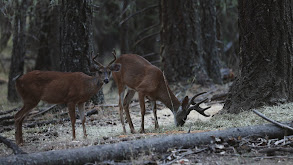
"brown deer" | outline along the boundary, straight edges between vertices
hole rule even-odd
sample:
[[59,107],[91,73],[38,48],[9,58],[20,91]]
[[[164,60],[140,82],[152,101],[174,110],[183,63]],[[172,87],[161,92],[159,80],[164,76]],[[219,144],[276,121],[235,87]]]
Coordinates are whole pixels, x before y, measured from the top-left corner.
[[15,138],[17,144],[23,143],[22,130],[22,124],[25,117],[41,100],[53,104],[67,104],[67,105],[72,126],[72,136],[75,140],[75,123],[76,119],[75,114],[75,110],[76,104],[80,114],[80,118],[82,122],[83,132],[85,138],[87,136],[86,132],[85,123],[84,106],[85,102],[98,92],[104,83],[108,83],[111,72],[116,72],[120,70],[120,64],[113,64],[116,59],[116,55],[114,51],[113,55],[115,59],[109,63],[106,67],[100,63],[95,60],[98,55],[93,58],[93,60],[98,66],[91,67],[91,71],[95,72],[95,76],[90,76],[85,74],[81,72],[67,72],[45,71],[41,71],[37,70],[29,72],[16,79],[16,88],[23,101],[23,107],[14,115],[15,121]]
[[[119,98],[120,118],[123,128],[124,133],[126,132],[123,115],[123,109],[125,110],[126,116],[132,134],[136,132],[133,126],[129,111],[129,105],[135,93],[138,92],[139,101],[141,110],[141,128],[140,132],[144,133],[145,98],[146,97],[151,101],[152,107],[155,120],[155,129],[159,128],[156,111],[156,100],[160,101],[170,109],[173,113],[176,126],[183,126],[191,110],[195,110],[204,116],[209,117],[203,112],[211,107],[201,108],[199,105],[207,100],[206,99],[198,103],[193,102],[196,97],[204,93],[197,94],[190,99],[186,96],[182,102],[177,99],[170,89],[167,83],[161,70],[152,64],[142,57],[134,54],[124,54],[119,57],[115,62],[121,64],[121,68],[119,72],[113,72],[113,78],[117,85],[119,94]],[[125,88],[128,87],[128,91],[124,99]]]

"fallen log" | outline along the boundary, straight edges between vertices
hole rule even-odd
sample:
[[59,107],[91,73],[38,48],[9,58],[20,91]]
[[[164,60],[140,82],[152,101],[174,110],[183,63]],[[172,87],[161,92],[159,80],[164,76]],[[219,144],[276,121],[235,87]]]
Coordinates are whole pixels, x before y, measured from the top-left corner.
[[226,130],[222,130],[199,133],[189,134],[183,134],[171,135],[162,137],[150,138],[141,140],[137,140],[105,145],[92,146],[81,148],[43,152],[19,155],[0,158],[0,164],[6,165],[7,164],[45,164],[49,165],[60,164],[83,164],[96,161],[98,162],[106,160],[118,160],[129,159],[134,157],[140,153],[146,153],[151,152],[162,153],[166,152],[170,148],[189,148],[203,144],[208,144],[216,137],[220,137],[226,140],[232,137],[238,137],[257,136],[273,138],[282,138],[285,131],[277,126],[270,124],[260,125],[236,128],[231,128]]
[[7,147],[12,149],[14,154],[16,155],[19,154],[25,154],[27,153],[23,151],[17,146],[19,145],[17,145],[10,140],[0,135],[0,142],[4,143]]

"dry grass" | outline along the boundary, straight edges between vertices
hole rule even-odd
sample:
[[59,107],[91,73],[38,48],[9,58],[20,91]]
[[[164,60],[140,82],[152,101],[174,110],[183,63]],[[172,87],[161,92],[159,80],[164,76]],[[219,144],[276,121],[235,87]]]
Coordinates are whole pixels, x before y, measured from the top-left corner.
[[[105,142],[104,138],[106,137],[108,142],[112,140],[117,142],[123,133],[118,114],[118,107],[113,107],[101,108],[96,106],[100,113],[87,118],[86,126],[88,135],[87,139],[83,139],[82,128],[79,120],[77,120],[76,131],[77,139],[74,141],[71,140],[71,126],[70,122],[66,122],[52,125],[51,124],[39,127],[23,129],[25,144],[21,147],[27,152],[34,152],[72,148],[101,144]],[[177,133],[185,133],[191,128],[191,132],[197,132],[222,129],[234,127],[238,127],[268,123],[251,111],[243,112],[239,114],[223,114],[219,115],[215,113],[221,110],[223,105],[217,103],[212,105],[212,108],[206,112],[212,115],[216,114],[214,117],[207,118],[203,117],[196,112],[192,111],[187,120],[186,124],[182,127],[175,127],[173,115],[171,111],[163,106],[158,111],[160,129],[156,130],[154,128],[154,119],[151,110],[148,110],[145,120],[145,128],[148,134],[130,134],[129,132],[128,124],[126,124],[127,132],[126,137],[140,136],[140,138],[147,138],[151,136],[162,136],[166,134]],[[282,121],[287,121],[292,120],[293,116],[292,110],[293,103],[290,103],[271,107],[264,107],[257,109],[262,113],[273,120]],[[21,107],[21,103],[17,104],[9,104],[6,98],[7,92],[7,84],[0,86],[1,110],[9,110],[17,107]],[[110,90],[110,84],[106,84],[103,88],[105,95],[106,104],[118,103],[117,90]],[[140,126],[140,113],[139,106],[131,107],[131,115],[136,130],[138,133]],[[0,156],[8,155],[12,152],[3,145],[0,145]],[[10,139],[14,139],[14,130],[3,132],[2,136]],[[193,92],[188,91],[192,94]]]

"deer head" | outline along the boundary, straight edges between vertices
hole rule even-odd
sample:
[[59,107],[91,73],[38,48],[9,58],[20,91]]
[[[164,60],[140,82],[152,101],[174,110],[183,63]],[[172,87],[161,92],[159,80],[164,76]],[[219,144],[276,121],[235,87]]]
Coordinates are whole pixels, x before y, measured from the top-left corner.
[[194,99],[198,96],[203,94],[207,92],[203,92],[195,95],[190,99],[189,100],[188,96],[183,97],[185,98],[181,101],[181,106],[179,107],[177,112],[172,112],[177,114],[174,114],[176,126],[182,126],[184,125],[188,115],[193,110],[197,111],[197,112],[206,117],[208,117],[210,116],[204,113],[204,111],[210,108],[210,106],[205,108],[201,108],[199,105],[204,102],[206,102],[208,98],[205,99],[197,103],[194,102]]
[[112,71],[116,72],[120,70],[121,64],[113,64],[115,61],[117,57],[116,56],[116,52],[113,48],[112,56],[113,54],[114,58],[107,66],[102,65],[100,62],[96,61],[96,57],[97,58],[99,54],[97,52],[97,54],[93,59],[94,63],[98,66],[95,66],[91,67],[90,71],[93,72],[95,72],[97,78],[98,76],[106,85],[109,81],[109,78],[111,74]]

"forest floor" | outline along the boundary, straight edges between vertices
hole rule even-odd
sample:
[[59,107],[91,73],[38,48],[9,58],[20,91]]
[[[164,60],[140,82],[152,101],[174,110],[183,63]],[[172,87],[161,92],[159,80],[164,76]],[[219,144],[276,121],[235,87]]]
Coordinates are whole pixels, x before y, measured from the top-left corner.
[[[63,121],[59,120],[53,124],[47,124],[31,128],[25,126],[33,122],[49,121],[68,117],[66,108],[58,112],[49,112],[36,118],[28,116],[24,122],[23,131],[24,144],[20,146],[22,150],[28,153],[41,152],[45,151],[67,149],[96,145],[116,143],[124,141],[163,136],[170,134],[186,133],[190,130],[193,133],[236,127],[267,123],[252,112],[243,112],[239,114],[221,114],[206,118],[194,111],[188,116],[186,124],[182,127],[175,127],[172,112],[162,104],[158,102],[158,119],[160,127],[157,131],[154,128],[154,118],[149,103],[146,103],[147,109],[145,120],[146,134],[131,134],[129,130],[128,123],[126,123],[127,133],[123,134],[122,128],[119,117],[118,98],[117,91],[110,89],[111,84],[107,84],[103,88],[106,103],[102,105],[97,105],[87,104],[86,111],[96,109],[99,114],[94,114],[87,118],[86,125],[88,135],[86,139],[83,138],[82,128],[80,120],[77,120],[76,129],[77,138],[72,142],[72,134],[70,120]],[[276,163],[289,164],[293,157],[293,154],[283,153],[275,155],[268,155],[257,152],[252,146],[263,144],[262,146],[269,146],[268,140],[265,137],[252,140],[248,139],[244,149],[240,152],[225,146],[220,145],[214,148],[210,145],[200,146],[197,148],[183,150],[181,149],[172,149],[164,154],[152,154],[135,156],[132,160],[118,161],[122,164],[215,164],[274,164]],[[215,85],[208,87],[202,87],[198,85],[189,85],[185,83],[171,85],[171,90],[181,98],[186,95],[191,96],[200,92],[207,91],[207,94],[198,97],[197,102],[207,97],[210,99],[216,94],[228,93],[229,84],[221,85]],[[286,104],[277,106],[260,108],[259,111],[271,118],[278,121],[287,121],[292,120],[293,116],[292,111],[293,104]],[[139,132],[141,116],[136,95],[131,104],[131,115],[133,123],[137,132]],[[212,101],[201,106],[213,106],[206,112],[212,116],[219,112],[223,106],[223,102],[219,101]],[[11,140],[14,142],[14,130],[13,125],[2,127],[0,130],[2,136]],[[7,148],[4,144],[0,143],[0,157],[8,156],[13,154],[11,149]],[[51,106],[45,103],[40,103],[38,107],[33,110],[32,114],[36,114],[45,109]],[[22,104],[8,105],[1,105],[0,112],[15,108],[20,108]],[[0,92],[4,95],[7,84],[4,84],[0,86]],[[102,164],[116,164],[116,161],[107,161]],[[273,139],[274,143],[280,139]],[[290,137],[288,141],[293,141]],[[8,130],[7,127],[13,127]]]

